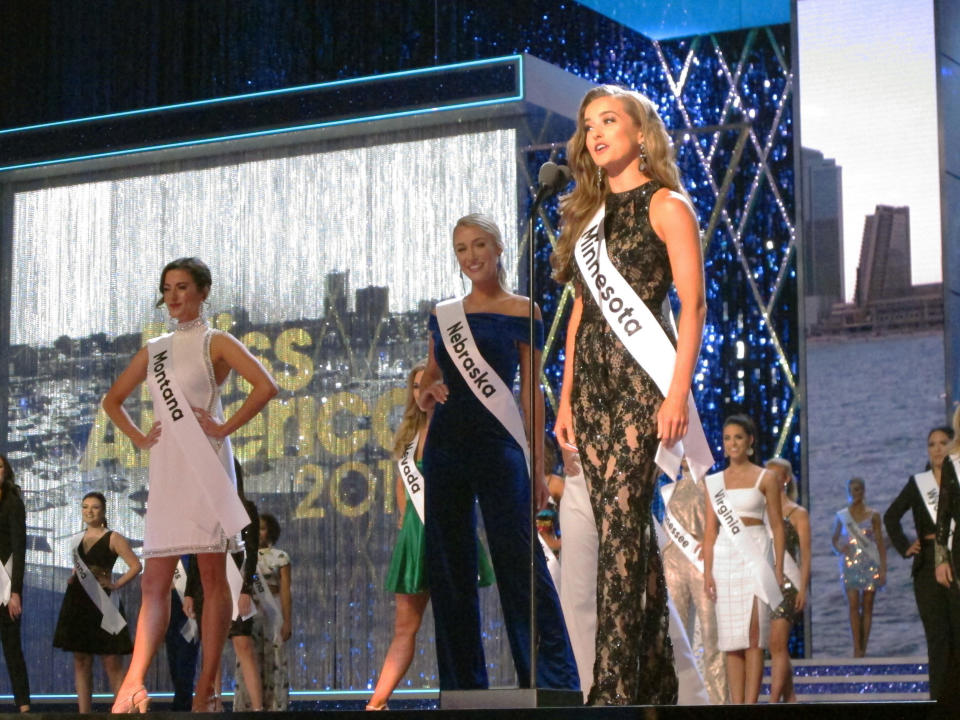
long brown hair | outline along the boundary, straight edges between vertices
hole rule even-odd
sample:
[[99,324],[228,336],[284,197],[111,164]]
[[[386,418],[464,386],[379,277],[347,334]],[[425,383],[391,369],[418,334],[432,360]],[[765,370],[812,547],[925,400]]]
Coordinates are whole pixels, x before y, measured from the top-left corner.
[[562,228],[555,250],[551,257],[555,280],[563,284],[572,278],[572,260],[575,241],[592,215],[605,200],[609,192],[609,185],[604,174],[598,170],[586,147],[587,134],[584,118],[585,108],[599,97],[617,97],[621,102],[623,108],[643,134],[646,157],[644,174],[667,188],[689,198],[681,184],[679,172],[676,165],[673,145],[654,104],[643,94],[614,85],[602,85],[589,90],[581,101],[578,113],[576,131],[567,144],[567,161],[575,181],[575,188],[560,200]]
[[421,361],[412,367],[407,376],[407,397],[403,415],[395,435],[393,450],[394,458],[400,460],[407,446],[426,421],[427,413],[420,409],[414,398],[414,387],[416,375],[426,369],[426,363]]

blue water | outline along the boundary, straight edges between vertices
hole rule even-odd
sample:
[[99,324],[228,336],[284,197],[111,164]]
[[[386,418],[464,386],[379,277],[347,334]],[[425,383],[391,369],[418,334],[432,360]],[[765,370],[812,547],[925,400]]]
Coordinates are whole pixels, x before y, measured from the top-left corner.
[[[835,513],[846,504],[846,481],[855,475],[866,479],[866,503],[882,514],[912,474],[923,470],[926,460],[926,435],[931,427],[945,423],[943,338],[941,333],[890,337],[820,340],[807,344],[807,363],[809,482],[813,547],[811,606],[814,657],[852,656],[847,604],[839,579],[836,555],[832,553],[831,540]],[[926,655],[926,646],[913,595],[909,563],[888,547],[888,580],[886,589],[877,594],[867,656]],[[914,537],[912,518],[908,513],[902,521],[908,537]]]

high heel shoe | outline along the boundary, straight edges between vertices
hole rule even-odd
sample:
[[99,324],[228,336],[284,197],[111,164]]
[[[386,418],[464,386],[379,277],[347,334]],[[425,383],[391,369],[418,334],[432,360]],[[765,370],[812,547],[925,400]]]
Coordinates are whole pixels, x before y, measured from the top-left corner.
[[147,689],[142,685],[127,696],[122,697],[118,695],[111,709],[112,714],[146,713],[149,707],[150,699]]
[[191,712],[204,712],[217,713],[222,711],[222,700],[219,694],[212,693],[205,698],[195,694],[193,699]]
[[367,704],[365,707],[365,711],[385,711],[388,709],[386,703],[382,703],[384,704],[378,706],[371,704]]

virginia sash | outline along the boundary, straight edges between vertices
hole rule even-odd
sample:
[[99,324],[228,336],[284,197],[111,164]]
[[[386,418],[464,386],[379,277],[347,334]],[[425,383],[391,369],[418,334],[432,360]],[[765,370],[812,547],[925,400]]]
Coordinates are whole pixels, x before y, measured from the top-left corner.
[[850,538],[855,538],[858,544],[873,563],[879,565],[880,559],[878,550],[875,542],[871,541],[864,533],[854,519],[848,508],[846,507],[836,513],[846,528]]
[[664,505],[664,516],[662,524],[662,529],[665,535],[672,543],[678,547],[690,563],[702,574],[704,569],[702,558],[698,557],[696,549],[699,544],[692,534],[687,531],[669,508],[669,503],[675,488],[675,482],[662,486],[660,490]]
[[480,402],[491,412],[517,442],[523,451],[528,469],[530,465],[529,446],[520,413],[513,393],[479,352],[464,311],[462,299],[455,298],[436,304],[436,314],[444,346],[467,385]]
[[706,476],[705,480],[709,496],[720,525],[747,566],[755,582],[756,594],[772,608],[778,606],[782,600],[782,594],[773,568],[763,554],[761,548],[749,538],[745,530],[745,526],[729,500],[724,481],[723,471]]
[[[676,350],[656,318],[613,264],[609,257],[603,232],[605,206],[601,206],[576,242],[575,257],[584,280],[608,324],[634,359],[648,374],[665,397],[672,381],[676,355]],[[657,464],[672,480],[678,476],[684,455],[695,479],[701,479],[714,463],[691,391],[688,397],[688,430],[682,439],[669,448],[660,443],[655,458]]]
[[425,479],[417,467],[415,457],[419,441],[419,431],[407,446],[403,455],[398,462],[399,471],[409,499],[413,504],[421,523],[425,522],[424,502],[425,492]]
[[263,580],[264,574],[269,570],[263,563],[263,557],[258,557],[257,576],[254,582],[254,594],[259,608],[267,625],[267,630],[274,643],[278,643],[282,640],[280,636],[282,624],[282,611],[273,593]]
[[[182,605],[185,598],[186,586],[186,572],[182,560],[178,560],[174,573],[173,580],[174,587],[179,597]],[[188,642],[193,642],[198,636],[197,621],[193,618],[187,617],[180,631],[181,636]]]
[[76,538],[72,548],[73,558],[76,578],[90,599],[102,614],[100,627],[108,633],[115,635],[121,631],[127,624],[116,604],[117,594],[108,595],[95,576],[80,556],[79,547],[85,533],[81,532]]
[[251,521],[237,494],[235,487],[206,436],[176,378],[176,372],[172,362],[172,333],[168,333],[148,342],[148,381],[164,402],[155,404],[154,415],[161,422],[163,434],[173,438],[185,458],[189,458],[196,482],[208,503],[213,516],[228,537],[238,534]]

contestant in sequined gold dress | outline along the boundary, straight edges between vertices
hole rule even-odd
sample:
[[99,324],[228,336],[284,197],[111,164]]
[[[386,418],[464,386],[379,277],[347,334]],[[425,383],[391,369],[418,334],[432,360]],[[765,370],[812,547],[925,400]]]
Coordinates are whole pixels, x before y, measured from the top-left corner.
[[[667,586],[672,601],[692,643],[694,635],[694,616],[699,623],[702,646],[703,678],[711,704],[722,705],[730,701],[723,653],[718,649],[715,605],[705,591],[702,571],[689,560],[678,546],[672,541],[663,549],[663,560]],[[669,511],[697,543],[695,553],[699,554],[705,528],[706,500],[702,489],[686,470],[676,483],[668,504]],[[698,647],[692,650],[697,653]]]
[[841,578],[848,601],[854,657],[859,658],[865,656],[872,623],[873,608],[876,591],[886,584],[886,544],[884,540],[880,514],[865,504],[865,483],[862,478],[854,477],[848,483],[849,505],[837,513],[832,540],[833,547],[840,557],[839,562]]
[[[685,435],[688,425],[687,401],[700,344],[705,313],[703,266],[696,216],[680,182],[669,138],[653,104],[640,94],[610,85],[589,90],[580,105],[576,132],[567,144],[567,157],[576,182],[575,189],[561,200],[562,230],[552,261],[558,282],[575,282],[576,296],[568,326],[563,384],[555,429],[559,442],[570,450],[578,449],[590,492],[599,538],[597,646],[591,704],[675,704],[678,685],[668,631],[667,591],[650,509],[659,473],[654,459],[659,440],[670,446]],[[573,256],[576,242],[593,215],[605,204],[604,228],[610,261],[668,334],[673,337],[661,306],[672,283],[682,304],[672,382],[666,397],[615,335],[579,271]]]

